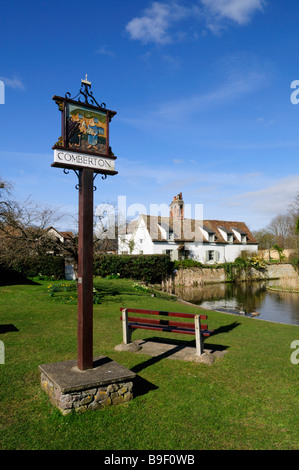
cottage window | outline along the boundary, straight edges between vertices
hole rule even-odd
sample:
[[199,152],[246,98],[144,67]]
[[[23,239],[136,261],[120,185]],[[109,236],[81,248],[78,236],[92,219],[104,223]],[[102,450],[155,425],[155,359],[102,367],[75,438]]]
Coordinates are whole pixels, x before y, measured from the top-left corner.
[[246,243],[247,242],[247,238],[246,235],[241,235],[241,241],[242,243]]
[[209,234],[209,242],[214,242],[215,240],[215,234]]
[[228,234],[227,236],[227,240],[229,243],[233,243],[233,234]]
[[220,256],[220,255],[219,251],[213,250],[207,250],[206,253],[206,262],[219,262]]
[[168,235],[168,239],[170,240],[174,240],[174,235],[173,231],[170,230]]

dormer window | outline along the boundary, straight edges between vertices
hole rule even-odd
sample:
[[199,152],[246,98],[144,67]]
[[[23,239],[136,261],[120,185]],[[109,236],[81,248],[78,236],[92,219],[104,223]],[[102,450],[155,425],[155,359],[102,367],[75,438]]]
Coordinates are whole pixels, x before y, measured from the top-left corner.
[[228,229],[223,226],[219,226],[218,229],[220,233],[224,240],[231,244],[232,244],[234,240],[233,233],[232,231]]
[[247,242],[247,233],[242,230],[238,228],[232,227],[232,230],[236,237],[238,241],[244,244],[248,243]]
[[168,237],[168,239],[172,241],[173,239],[174,241],[174,232],[171,230],[169,230]]
[[209,242],[215,242],[215,234],[209,233]]

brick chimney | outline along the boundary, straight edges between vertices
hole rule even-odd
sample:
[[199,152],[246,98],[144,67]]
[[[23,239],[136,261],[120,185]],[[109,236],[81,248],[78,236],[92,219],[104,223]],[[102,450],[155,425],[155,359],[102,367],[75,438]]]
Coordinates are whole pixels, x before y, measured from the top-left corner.
[[174,196],[173,200],[170,205],[170,217],[172,217],[174,219],[180,220],[184,220],[184,202],[182,197],[182,193],[180,193],[176,196]]

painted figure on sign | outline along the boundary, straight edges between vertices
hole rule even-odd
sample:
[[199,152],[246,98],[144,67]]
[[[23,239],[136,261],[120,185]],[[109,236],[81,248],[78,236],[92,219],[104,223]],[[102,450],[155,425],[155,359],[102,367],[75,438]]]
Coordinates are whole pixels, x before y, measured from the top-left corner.
[[99,133],[98,128],[95,123],[93,116],[90,121],[86,133],[87,131],[88,137],[88,144],[89,144],[88,148],[91,148],[96,146],[98,141],[97,137]]
[[79,146],[80,144],[80,139],[81,133],[80,128],[80,124],[77,120],[72,117],[71,117],[68,122],[68,136],[69,144],[72,146]]

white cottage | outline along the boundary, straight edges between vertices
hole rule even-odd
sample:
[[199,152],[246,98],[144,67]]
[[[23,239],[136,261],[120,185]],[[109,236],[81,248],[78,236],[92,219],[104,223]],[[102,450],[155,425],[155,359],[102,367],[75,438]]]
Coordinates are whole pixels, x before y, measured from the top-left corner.
[[197,220],[184,218],[184,202],[181,193],[175,196],[170,206],[170,217],[141,215],[126,227],[126,233],[119,235],[118,254],[169,254],[173,260],[190,258],[205,264],[232,262],[245,251],[255,255],[258,250],[258,243],[244,222],[213,220]]

